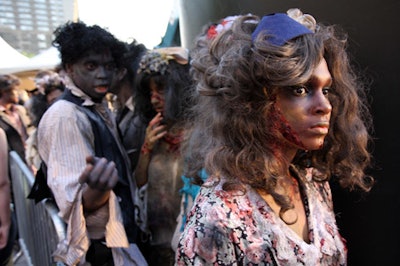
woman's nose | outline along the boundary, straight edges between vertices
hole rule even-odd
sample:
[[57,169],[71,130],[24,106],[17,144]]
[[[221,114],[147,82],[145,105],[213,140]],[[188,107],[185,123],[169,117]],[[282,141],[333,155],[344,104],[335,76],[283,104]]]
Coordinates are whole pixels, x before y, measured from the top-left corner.
[[327,96],[321,91],[320,91],[314,95],[313,100],[314,101],[313,108],[314,113],[328,114],[329,113],[332,111],[332,106]]
[[156,91],[152,91],[151,94],[151,99],[152,103],[154,101],[159,101],[161,97],[161,95]]

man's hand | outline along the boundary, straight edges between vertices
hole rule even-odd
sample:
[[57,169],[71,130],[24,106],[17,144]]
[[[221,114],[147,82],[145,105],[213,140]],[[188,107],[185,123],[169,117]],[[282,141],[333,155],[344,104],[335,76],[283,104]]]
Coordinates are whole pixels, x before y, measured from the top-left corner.
[[86,212],[94,211],[106,204],[109,198],[110,192],[117,183],[118,181],[118,173],[114,162],[107,161],[105,158],[98,158],[93,156],[89,156],[86,158],[87,166],[81,174],[79,178],[79,183],[87,183],[88,185],[83,192],[83,206]]
[[118,181],[118,173],[114,162],[109,162],[104,158],[100,158],[89,156],[86,159],[87,165],[80,177],[79,180],[80,183],[87,183],[90,188],[104,191],[111,190],[115,186]]

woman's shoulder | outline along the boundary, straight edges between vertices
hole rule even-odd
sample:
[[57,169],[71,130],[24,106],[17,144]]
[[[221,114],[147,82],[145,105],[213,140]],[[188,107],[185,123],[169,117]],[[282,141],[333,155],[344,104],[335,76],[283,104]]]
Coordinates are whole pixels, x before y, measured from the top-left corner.
[[235,220],[239,220],[243,212],[249,211],[254,207],[249,199],[249,196],[246,190],[241,189],[228,191],[224,190],[220,181],[216,181],[211,178],[206,181],[202,186],[196,198],[195,205],[196,207],[192,209],[197,212],[197,217],[201,217],[205,219],[214,222],[217,220],[224,224],[230,223],[234,223]]

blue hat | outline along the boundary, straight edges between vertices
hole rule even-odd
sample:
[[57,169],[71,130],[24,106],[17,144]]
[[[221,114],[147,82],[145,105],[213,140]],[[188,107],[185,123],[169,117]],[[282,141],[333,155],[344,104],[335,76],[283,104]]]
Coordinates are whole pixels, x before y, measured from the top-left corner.
[[313,32],[309,29],[283,13],[277,13],[265,16],[264,16],[259,23],[255,30],[252,34],[253,43],[260,33],[266,33],[268,36],[267,41],[275,45],[280,46],[284,45],[288,41],[296,37],[307,34],[312,34]]

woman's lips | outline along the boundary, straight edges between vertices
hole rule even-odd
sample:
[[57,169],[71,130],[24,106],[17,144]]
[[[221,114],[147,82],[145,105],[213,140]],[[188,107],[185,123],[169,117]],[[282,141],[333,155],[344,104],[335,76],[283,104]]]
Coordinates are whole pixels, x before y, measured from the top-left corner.
[[314,132],[318,134],[325,134],[325,136],[328,132],[329,128],[329,122],[320,122],[318,123],[317,123],[310,128],[312,132]]

